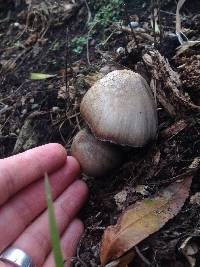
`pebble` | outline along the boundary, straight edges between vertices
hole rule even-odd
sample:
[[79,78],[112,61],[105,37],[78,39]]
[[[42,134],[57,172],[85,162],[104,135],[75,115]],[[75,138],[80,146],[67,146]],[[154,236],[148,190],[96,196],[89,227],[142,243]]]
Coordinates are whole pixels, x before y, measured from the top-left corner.
[[121,47],[119,47],[118,49],[117,47],[116,53],[120,55],[126,54],[125,53],[125,48]]
[[131,21],[130,23],[131,27],[135,28],[139,27],[139,23],[136,21]]
[[52,108],[52,112],[56,112],[54,113],[59,112],[60,108],[56,106],[55,106],[53,107]]

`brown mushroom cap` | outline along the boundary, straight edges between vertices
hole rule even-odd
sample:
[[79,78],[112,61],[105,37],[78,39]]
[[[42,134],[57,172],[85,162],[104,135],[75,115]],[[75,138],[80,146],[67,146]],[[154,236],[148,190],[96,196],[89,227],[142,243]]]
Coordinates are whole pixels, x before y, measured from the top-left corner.
[[115,145],[99,141],[91,134],[85,129],[79,131],[75,137],[72,144],[71,151],[72,149],[72,154],[79,162],[81,166],[83,172],[88,175],[96,177],[105,175],[113,169],[119,166],[122,162],[122,151]]
[[109,141],[117,144],[133,146],[134,147],[140,147],[145,145],[149,141],[156,138],[157,132],[157,115],[155,103],[150,87],[142,76],[129,70],[116,70],[111,72],[94,84],[88,91],[83,98],[80,108],[81,113],[87,123],[95,136],[99,139],[105,141]]

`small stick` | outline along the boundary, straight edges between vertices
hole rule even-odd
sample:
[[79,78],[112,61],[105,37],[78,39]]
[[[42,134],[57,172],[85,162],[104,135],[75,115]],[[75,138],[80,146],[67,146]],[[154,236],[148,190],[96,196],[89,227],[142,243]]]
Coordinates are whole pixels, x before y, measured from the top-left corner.
[[79,242],[76,253],[76,256],[79,262],[83,267],[87,267],[87,264],[81,259],[80,254],[80,249],[82,245],[83,239],[85,238],[86,234],[86,229],[82,236]]
[[67,71],[68,65],[69,49],[68,50],[69,41],[68,28],[67,26],[66,33],[66,43],[65,50],[66,48],[65,53],[65,79],[66,93],[68,90],[68,80]]
[[147,258],[142,254],[138,247],[139,246],[136,246],[134,247],[136,252],[141,259],[146,265],[151,266],[151,264]]
[[124,8],[126,17],[127,23],[130,27],[132,35],[138,49],[139,51],[139,43],[133,28],[131,24],[130,18],[128,12],[127,6],[125,2],[124,4]]
[[88,25],[90,21],[92,16],[91,13],[89,5],[87,1],[88,0],[84,0],[88,13],[88,17],[87,22]]
[[[133,28],[131,24],[130,18],[128,12],[127,6],[125,2],[124,4],[124,8],[126,17],[127,23],[130,27],[132,35],[137,47],[138,51],[140,50],[139,43]],[[146,64],[143,58],[144,57],[141,57],[142,59],[143,64],[148,75],[149,75],[149,72]]]
[[90,59],[89,48],[89,41],[90,35],[94,27],[95,27],[97,23],[98,22],[94,23],[93,27],[92,25],[88,32],[87,37],[87,57],[88,65],[91,65]]
[[154,46],[156,43],[156,39],[155,24],[155,16],[154,12],[155,6],[155,0],[152,0],[152,12],[151,10],[152,14],[153,26],[153,30],[154,42]]
[[64,74],[65,78],[64,76],[65,81],[66,95],[66,100],[70,102],[69,103],[68,110],[72,104],[69,96],[69,92],[68,79],[68,72],[67,74],[69,63],[70,63],[69,48],[69,30],[67,25],[66,34],[66,38],[65,53],[65,69]]
[[162,26],[161,11],[161,4],[160,0],[156,0],[158,1],[158,17],[160,32],[160,44],[161,42],[163,37]]

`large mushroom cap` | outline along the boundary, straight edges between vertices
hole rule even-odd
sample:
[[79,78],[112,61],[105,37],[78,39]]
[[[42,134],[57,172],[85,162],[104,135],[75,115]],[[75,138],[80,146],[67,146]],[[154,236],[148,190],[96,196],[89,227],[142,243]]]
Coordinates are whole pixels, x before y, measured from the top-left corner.
[[75,137],[72,144],[71,151],[72,149],[72,154],[79,162],[83,172],[88,175],[96,177],[105,175],[115,168],[120,166],[123,158],[123,154],[121,150],[115,145],[97,140],[96,138],[85,129],[79,131]]
[[157,116],[155,102],[150,87],[142,76],[129,70],[116,70],[111,72],[94,84],[85,95],[81,103],[80,109],[82,115],[88,124],[94,134],[98,139],[112,142],[123,145],[127,145],[135,147],[140,147],[145,145],[149,141],[156,138],[157,132]]

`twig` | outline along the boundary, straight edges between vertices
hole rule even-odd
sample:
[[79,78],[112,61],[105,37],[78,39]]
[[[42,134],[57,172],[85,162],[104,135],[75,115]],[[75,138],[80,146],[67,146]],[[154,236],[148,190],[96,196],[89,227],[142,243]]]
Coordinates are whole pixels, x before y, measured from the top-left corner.
[[89,23],[91,19],[91,13],[90,8],[87,1],[88,0],[84,0],[88,13],[87,25],[88,23],[89,25]]
[[161,4],[160,0],[156,0],[158,1],[157,5],[158,3],[158,19],[160,31],[160,44],[161,42],[163,37],[162,26],[161,11]]
[[176,34],[181,45],[185,42],[184,41],[182,37],[186,38],[186,43],[188,40],[188,38],[182,33],[181,29],[181,25],[180,10],[183,5],[185,2],[185,0],[179,0],[177,4],[176,15]]
[[77,259],[81,264],[83,267],[88,267],[86,263],[80,258],[80,250],[82,243],[83,240],[86,234],[86,230],[85,232],[82,236],[79,242],[77,249],[77,254],[76,252],[77,256],[76,254]]
[[153,28],[153,32],[154,42],[154,46],[156,43],[156,38],[155,23],[155,16],[154,12],[155,6],[155,0],[152,0],[152,12],[151,10],[152,14]]
[[87,41],[86,49],[87,61],[90,66],[91,65],[89,51],[89,32],[88,30]]
[[66,94],[66,98],[68,98],[68,77],[67,72],[68,66],[69,50],[69,31],[67,26],[66,33],[66,38],[65,53],[65,80]]
[[167,179],[163,181],[156,182],[150,183],[148,183],[149,186],[153,186],[157,185],[155,186],[163,185],[167,183],[170,183],[176,181],[181,180],[188,176],[189,175],[193,175],[197,172],[200,167],[200,158],[198,157],[196,157],[188,167],[188,171],[187,169],[186,172],[180,174],[171,178]]
[[17,89],[6,97],[2,99],[0,99],[0,102],[4,102],[2,101],[9,99],[11,96],[16,95],[17,92],[21,90],[21,89],[25,84],[31,82],[29,81],[24,81]]
[[[94,24],[89,30],[87,36],[87,43],[86,47],[87,53],[87,60],[89,65],[91,65],[89,51],[89,42],[90,34],[92,30],[96,24]],[[86,25],[87,24],[88,26],[91,19],[91,15],[92,17],[91,13],[90,8],[88,4],[87,0],[84,0],[88,13],[88,17]]]
[[134,247],[136,252],[141,259],[146,265],[151,266],[151,264],[147,258],[142,254],[138,247],[139,246],[136,246]]
[[134,30],[131,24],[130,18],[128,12],[127,6],[125,2],[124,4],[124,8],[126,17],[127,23],[129,26],[131,30],[131,32],[135,42],[138,49],[139,51],[139,43]]
[[[130,18],[129,16],[127,7],[126,3],[124,3],[124,7],[126,18],[128,23],[127,23],[130,27],[133,38],[135,42],[136,46],[139,52],[140,50],[139,43],[133,28],[131,24]],[[149,76],[149,72],[146,64],[142,56],[142,61],[146,71]]]
[[1,110],[0,108],[0,115],[2,115],[4,113],[13,109],[13,106],[9,106],[5,105]]
[[176,14],[174,13],[163,10],[160,10],[161,13],[164,13],[169,15],[176,16]]
[[62,140],[65,145],[67,144],[64,137],[63,136],[61,130],[64,124],[67,120],[66,118],[61,124],[60,123],[59,130],[60,136]]
[[90,34],[95,26],[96,26],[97,22],[95,22],[89,30],[87,36],[87,48],[86,46],[87,52],[87,60],[89,65],[91,65],[90,59],[89,48],[89,42]]
[[28,28],[28,23],[31,9],[32,5],[32,0],[30,3],[29,1],[28,7],[26,21],[25,27],[24,28],[20,35],[17,36],[17,40],[19,40],[27,30]]
[[67,111],[71,108],[73,104],[70,98],[69,88],[68,77],[68,73],[67,71],[70,67],[70,61],[69,44],[69,29],[67,25],[66,33],[66,37],[65,54],[65,72],[64,70],[65,78],[64,76],[65,81],[65,85],[66,91],[65,89],[66,94],[66,98],[67,102],[66,101],[67,108],[66,106]]
[[11,10],[9,10],[7,14],[6,18],[5,18],[1,20],[0,19],[0,23],[2,23],[9,22],[11,17]]
[[112,32],[106,39],[102,44],[102,46],[106,46],[105,45],[114,34],[117,30],[113,30]]

